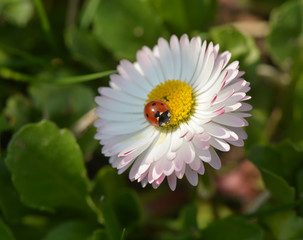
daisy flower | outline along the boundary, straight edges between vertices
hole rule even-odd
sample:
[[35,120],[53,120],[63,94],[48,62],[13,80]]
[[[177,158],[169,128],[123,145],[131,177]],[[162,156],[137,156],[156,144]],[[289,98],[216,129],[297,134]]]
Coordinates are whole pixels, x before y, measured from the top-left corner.
[[109,161],[113,167],[118,169],[119,175],[130,168],[129,175],[130,180],[141,182],[144,188],[149,182],[156,189],[166,177],[171,190],[175,190],[177,179],[181,179],[185,175],[189,182],[194,186],[198,184],[198,174],[204,175],[206,163],[215,169],[220,169],[221,162],[215,149],[226,152],[230,150],[230,145],[243,146],[243,139],[248,138],[242,127],[249,125],[245,119],[251,115],[245,112],[251,110],[252,106],[244,102],[251,98],[245,94],[250,90],[249,83],[242,78],[245,72],[239,71],[239,62],[235,61],[229,64],[231,53],[227,51],[219,54],[219,46],[212,43],[202,42],[200,37],[195,37],[190,40],[186,34],[179,39],[174,35],[167,41],[161,37],[153,50],[145,46],[137,52],[135,64],[123,59],[117,67],[117,73],[110,76],[109,87],[102,87],[98,89],[101,96],[96,97],[97,107],[95,113],[99,118],[95,123],[97,130],[95,137],[103,145],[102,153],[109,157]]

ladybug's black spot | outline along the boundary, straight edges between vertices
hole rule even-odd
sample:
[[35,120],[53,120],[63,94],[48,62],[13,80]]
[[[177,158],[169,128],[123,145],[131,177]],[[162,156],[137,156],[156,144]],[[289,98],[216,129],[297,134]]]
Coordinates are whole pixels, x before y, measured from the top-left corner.
[[147,119],[149,116],[147,112],[146,115]]
[[164,106],[164,103],[162,103],[160,104]]
[[154,106],[158,103],[152,103],[152,106]]
[[155,118],[160,117],[160,112],[158,110],[154,115]]

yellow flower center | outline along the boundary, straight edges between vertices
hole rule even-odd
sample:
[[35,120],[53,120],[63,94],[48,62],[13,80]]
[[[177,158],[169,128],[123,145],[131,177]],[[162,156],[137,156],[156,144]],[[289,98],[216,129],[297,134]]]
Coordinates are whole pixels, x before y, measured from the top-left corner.
[[192,113],[193,110],[194,100],[192,92],[192,87],[185,82],[178,80],[167,80],[167,81],[158,85],[148,94],[148,98],[146,101],[146,103],[153,100],[159,100],[164,102],[168,105],[171,116],[170,123],[164,126],[163,128],[172,128],[176,127],[181,123],[187,121]]

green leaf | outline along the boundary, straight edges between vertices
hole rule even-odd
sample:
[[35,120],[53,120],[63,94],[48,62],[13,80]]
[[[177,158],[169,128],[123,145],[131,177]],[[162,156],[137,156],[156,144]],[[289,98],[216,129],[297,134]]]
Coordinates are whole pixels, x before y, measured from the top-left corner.
[[31,118],[32,105],[28,98],[18,93],[9,97],[7,100],[6,106],[4,110],[4,114],[8,117],[11,127],[15,129],[18,129],[24,125],[30,122]]
[[297,217],[294,211],[283,211],[275,214],[270,215],[264,218],[262,221],[275,237],[274,239],[281,240],[291,239],[292,240],[298,240],[303,239],[303,218],[299,217]]
[[110,238],[108,236],[107,232],[103,229],[99,229],[95,231],[94,230],[93,236],[88,240],[110,240]]
[[101,208],[105,221],[106,230],[107,230],[109,235],[111,239],[116,240],[120,240],[123,233],[122,228],[119,223],[116,215],[111,205],[110,200],[107,196],[103,196],[101,200]]
[[74,28],[68,28],[65,34],[65,39],[66,45],[69,49],[74,59],[79,61],[83,63],[95,71],[99,71],[103,69],[106,69],[109,64],[109,59],[104,50],[92,34],[92,33],[86,30],[81,30]]
[[[258,61],[260,57],[260,53],[258,48],[255,43],[253,38],[251,36],[242,34],[240,31],[230,25],[220,25],[222,26],[215,27],[210,30],[209,35],[212,41],[220,44],[220,51],[231,51],[232,55],[231,61],[238,60],[242,64],[248,67],[254,64]],[[241,64],[241,69],[243,66]]]
[[143,212],[140,203],[139,199],[135,192],[128,189],[123,189],[119,191],[115,197],[113,204],[113,208],[117,216],[117,218],[120,224],[123,228],[129,228],[134,227],[138,225],[142,222],[143,216]]
[[295,183],[296,179],[294,173],[299,169],[302,164],[303,158],[303,151],[298,147],[294,145],[287,141],[271,146],[255,146],[251,148],[248,154],[249,159],[260,169],[264,181],[266,186],[272,194],[275,200],[281,203],[288,203],[294,200],[295,193],[294,188],[289,185],[289,183]]
[[38,85],[34,85],[29,88],[30,94],[37,108],[49,119],[54,121],[62,126],[70,126],[83,115],[89,111],[94,108],[94,95],[91,89],[87,87],[79,85],[58,86],[46,84],[42,84]]
[[157,41],[158,37],[163,35],[162,26],[157,16],[150,6],[147,1],[135,0],[101,0],[94,18],[93,30],[97,38],[108,50],[112,51],[115,57],[119,59],[122,58],[134,59],[136,51],[140,49],[144,45],[153,46]]
[[82,14],[81,15],[80,24],[80,28],[83,29],[88,29],[91,24],[92,24],[94,16],[95,16],[97,10],[101,0],[86,0],[85,3]]
[[117,171],[110,166],[108,165],[101,168],[96,175],[95,178],[93,182],[94,186],[92,192],[92,197],[96,204],[100,203],[102,198],[106,195],[110,202],[113,202],[115,197],[118,193],[117,189],[121,189],[125,187],[125,185],[123,181],[122,176],[117,174]]
[[11,179],[11,175],[6,166],[3,158],[0,158],[0,208],[4,217],[7,222],[12,223],[19,223],[26,212],[28,211],[22,203],[21,203],[19,194],[15,189],[12,183]]
[[229,217],[224,219],[213,222],[209,227],[204,230],[203,235],[205,240],[223,240],[221,239],[228,240],[262,240],[263,238],[263,233],[261,229],[256,225],[242,218],[238,217]]
[[197,213],[198,209],[197,208],[194,204],[191,204],[186,206],[182,209],[181,214],[182,227],[183,231],[191,232],[196,231],[198,230],[197,217]]
[[284,4],[280,7],[275,9],[270,16],[270,31],[267,40],[268,49],[271,56],[275,63],[286,70],[287,70],[292,66],[293,60],[297,54],[303,50],[303,16],[302,12],[303,6],[303,0],[299,0],[297,1],[291,1]]
[[289,141],[284,141],[280,143],[275,145],[258,145],[251,148],[248,154],[250,160],[252,160],[255,165],[260,168],[264,168],[272,172],[285,178],[290,182],[295,181],[293,173],[300,169],[300,166],[302,166],[303,160],[303,148],[298,145],[296,145]]
[[14,135],[9,145],[6,161],[7,165],[13,176],[13,182],[16,188],[21,195],[24,203],[31,207],[53,211],[61,207],[67,207],[90,213],[86,200],[88,193],[88,180],[86,176],[86,170],[84,165],[81,151],[73,135],[69,131],[64,129],[60,130],[52,123],[47,121],[43,121],[39,123],[27,125]]
[[83,240],[88,239],[90,235],[91,235],[94,228],[95,227],[87,223],[85,223],[81,221],[69,221],[71,222],[66,222],[56,227],[47,234],[45,238],[42,239],[45,240]]
[[13,0],[15,1],[7,0],[2,0],[0,4],[0,14],[9,22],[20,27],[24,27],[30,20],[33,16],[34,10],[33,4],[31,0]]
[[181,34],[195,30],[201,31],[206,29],[213,21],[216,14],[216,10],[217,0],[208,1],[210,0],[154,0],[150,2],[155,6],[157,11],[163,20],[169,27],[172,31],[176,33]]
[[124,183],[122,180],[121,176],[117,175],[117,172],[110,166],[103,166],[99,171],[96,176],[94,180],[94,185],[92,193],[92,197],[96,204],[102,211],[105,222],[106,229],[111,239],[116,240],[120,240],[122,232],[122,227],[121,227],[116,214],[113,207],[113,202],[115,201],[115,197],[124,187]]
[[8,227],[8,226],[5,225],[1,219],[0,220],[0,239],[7,240],[13,240],[15,239],[12,233]]
[[272,172],[264,168],[259,168],[262,174],[263,179],[267,189],[271,192],[272,196],[275,200],[277,200],[282,203],[288,203],[293,201],[295,197],[295,189],[288,184],[283,178]]

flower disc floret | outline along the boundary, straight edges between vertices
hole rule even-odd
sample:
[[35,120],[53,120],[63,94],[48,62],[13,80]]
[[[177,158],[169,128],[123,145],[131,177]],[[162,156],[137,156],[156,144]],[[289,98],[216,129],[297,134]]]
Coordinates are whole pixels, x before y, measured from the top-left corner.
[[183,122],[186,122],[189,118],[193,111],[194,101],[192,91],[192,87],[185,82],[178,80],[168,80],[158,85],[148,94],[148,98],[146,101],[146,103],[153,100],[160,100],[164,102],[168,105],[171,116],[170,123],[164,126],[164,128],[174,128],[178,126]]

